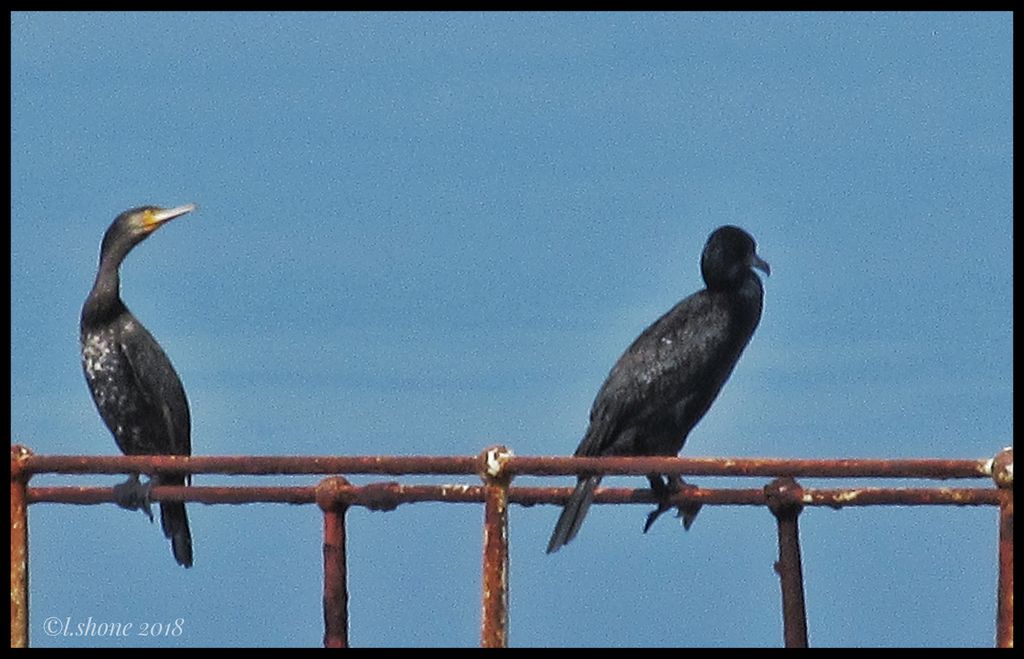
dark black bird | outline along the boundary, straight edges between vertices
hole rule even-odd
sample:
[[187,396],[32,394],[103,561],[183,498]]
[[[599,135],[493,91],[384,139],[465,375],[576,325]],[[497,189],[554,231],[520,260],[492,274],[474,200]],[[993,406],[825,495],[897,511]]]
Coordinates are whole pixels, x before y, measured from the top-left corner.
[[[614,366],[592,405],[588,429],[574,455],[579,456],[675,456],[681,450],[690,431],[705,414],[730,374],[758,324],[762,313],[763,286],[753,267],[770,274],[770,266],[757,255],[754,239],[739,227],[723,226],[711,233],[701,256],[701,269],[706,288],[684,299],[645,330],[631,345]],[[575,538],[602,477],[580,476],[577,486],[559,517],[547,548],[549,554]],[[678,477],[663,480],[663,475],[653,474],[648,476],[656,495],[665,501],[684,484]],[[669,506],[663,503],[649,516],[644,531]],[[680,510],[687,528],[696,514],[696,509]]]
[[[190,412],[185,392],[178,376],[162,348],[126,307],[120,298],[119,267],[130,250],[166,222],[194,210],[195,206],[191,204],[169,209],[147,206],[131,209],[120,214],[105,232],[101,248],[99,268],[94,285],[83,306],[80,329],[82,363],[85,377],[100,415],[112,433],[119,448],[125,455],[191,455]],[[173,554],[179,564],[189,568],[193,562],[192,542],[185,506],[183,502],[161,502],[162,531],[171,541]],[[116,489],[124,507],[142,508],[152,517],[148,507],[148,486],[140,487],[137,474]],[[183,485],[186,477],[164,474],[154,477],[158,485]]]

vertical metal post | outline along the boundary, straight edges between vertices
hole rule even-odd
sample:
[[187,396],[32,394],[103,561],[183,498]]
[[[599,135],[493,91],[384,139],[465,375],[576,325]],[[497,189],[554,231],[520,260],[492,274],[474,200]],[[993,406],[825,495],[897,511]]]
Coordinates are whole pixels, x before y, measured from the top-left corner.
[[332,477],[323,480],[317,487],[316,496],[317,502],[323,511],[324,525],[323,555],[324,559],[324,581],[323,604],[325,632],[324,639],[324,647],[341,648],[348,647],[348,601],[345,515],[349,506],[339,501],[338,490],[349,485],[345,479],[340,477]]
[[798,517],[802,509],[802,489],[793,478],[776,478],[764,488],[769,508],[777,520],[779,545],[779,560],[774,564],[775,571],[779,574],[781,583],[784,621],[784,639],[786,647],[808,647],[808,637],[799,538]]
[[993,478],[1000,491],[999,522],[999,548],[998,552],[999,570],[997,592],[997,608],[996,641],[997,646],[1007,648],[1013,647],[1013,479],[1012,475],[1013,457],[1013,448],[1006,448],[997,455],[993,463]]
[[24,458],[32,454],[26,447],[14,444],[11,448],[11,629],[11,647],[28,647],[28,566],[27,486],[29,478],[21,467]]
[[480,474],[484,482],[484,512],[481,647],[507,647],[508,639],[508,489],[511,479],[504,470],[505,461],[513,454],[502,446],[496,446],[485,450],[481,455],[482,467]]

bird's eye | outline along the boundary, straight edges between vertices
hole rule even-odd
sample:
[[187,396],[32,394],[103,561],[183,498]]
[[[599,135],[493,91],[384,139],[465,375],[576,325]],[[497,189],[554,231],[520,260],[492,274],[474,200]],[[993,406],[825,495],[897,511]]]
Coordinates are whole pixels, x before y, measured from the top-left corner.
[[153,228],[157,223],[155,217],[155,213],[153,209],[146,209],[142,211],[140,220],[143,227],[146,228]]

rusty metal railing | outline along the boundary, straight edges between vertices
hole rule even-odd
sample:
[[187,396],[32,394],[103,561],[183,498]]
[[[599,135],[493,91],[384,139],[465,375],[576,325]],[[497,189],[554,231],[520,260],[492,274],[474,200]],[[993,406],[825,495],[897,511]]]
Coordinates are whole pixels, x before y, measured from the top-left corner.
[[[746,458],[633,458],[517,457],[502,446],[485,449],[479,456],[328,456],[318,457],[38,456],[17,444],[11,451],[11,646],[28,645],[28,505],[38,503],[97,504],[115,501],[110,487],[27,487],[32,474],[103,474],[171,472],[244,475],[318,474],[328,476],[314,486],[282,487],[233,486],[229,487],[163,486],[151,488],[152,499],[217,504],[268,503],[317,504],[324,514],[324,646],[343,647],[348,645],[348,603],[345,514],[352,505],[386,511],[403,504],[427,501],[484,504],[481,646],[502,647],[508,643],[508,505],[563,504],[573,489],[569,487],[511,487],[516,475],[556,476],[586,473],[774,477],[762,488],[736,489],[687,487],[672,497],[673,506],[732,505],[767,506],[778,522],[779,557],[775,564],[781,583],[784,619],[784,639],[786,646],[806,646],[808,638],[798,527],[798,515],[806,506],[927,505],[974,505],[999,506],[996,646],[1013,646],[1013,516],[1012,447],[988,460],[871,460],[867,459],[809,460]],[[884,488],[878,487],[802,488],[796,477],[849,478],[993,479],[995,488]],[[338,474],[417,475],[477,475],[484,484],[410,485],[390,481],[354,486]],[[657,501],[648,489],[598,488],[595,504],[652,503]]]

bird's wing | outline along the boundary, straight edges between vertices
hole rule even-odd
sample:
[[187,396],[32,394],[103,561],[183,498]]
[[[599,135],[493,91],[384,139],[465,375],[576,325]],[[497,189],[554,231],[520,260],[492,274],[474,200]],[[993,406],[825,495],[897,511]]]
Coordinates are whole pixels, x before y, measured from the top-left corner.
[[185,393],[177,374],[162,349],[143,327],[137,325],[134,331],[124,332],[121,341],[121,349],[127,360],[139,390],[152,409],[159,411],[168,442],[168,446],[161,446],[161,453],[176,455],[191,455],[190,428],[190,413]]
[[591,411],[590,426],[576,453],[580,455],[603,455],[623,439],[618,435],[650,414],[663,414],[710,389],[716,394],[719,385],[708,381],[713,378],[714,364],[722,362],[727,347],[723,345],[722,337],[727,335],[728,315],[704,290],[680,302],[645,330],[630,346],[614,366],[596,398]]

